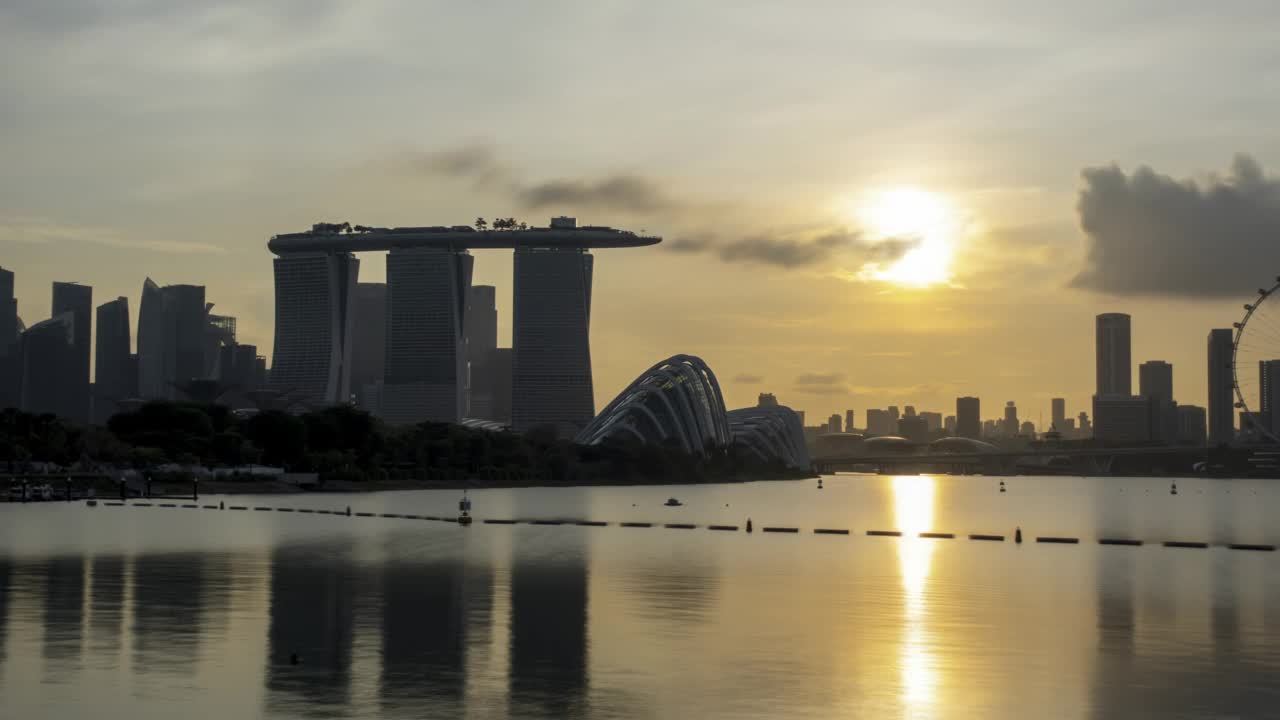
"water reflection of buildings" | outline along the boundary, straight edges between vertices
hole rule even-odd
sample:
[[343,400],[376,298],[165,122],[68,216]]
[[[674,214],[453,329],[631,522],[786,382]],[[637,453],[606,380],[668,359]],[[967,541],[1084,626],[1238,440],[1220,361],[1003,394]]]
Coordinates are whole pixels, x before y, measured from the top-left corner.
[[92,653],[96,656],[107,656],[114,660],[120,652],[125,613],[126,559],[121,555],[95,556],[91,562],[90,608],[91,642]]
[[588,683],[587,651],[588,574],[585,556],[574,549],[566,558],[537,557],[517,549],[513,560],[510,583],[510,625],[509,714],[513,716],[580,717],[585,714],[584,699]]
[[183,553],[156,553],[140,555],[134,560],[132,621],[133,659],[136,670],[145,673],[194,674],[202,633],[201,618],[205,580],[204,565],[209,556],[202,552]]
[[[351,697],[351,670],[356,604],[362,581],[353,562],[350,541],[320,546],[278,546],[272,554],[267,667],[267,710],[284,715],[333,715],[349,704]],[[297,666],[290,662],[294,652],[303,660]]]
[[11,581],[12,574],[11,563],[8,558],[0,556],[0,670],[2,670],[7,656],[8,623],[9,609],[9,599],[13,592]]
[[52,557],[43,563],[45,583],[44,608],[44,636],[43,655],[50,665],[78,660],[81,652],[81,640],[83,636],[83,610],[85,595],[85,561],[83,556],[69,556]]

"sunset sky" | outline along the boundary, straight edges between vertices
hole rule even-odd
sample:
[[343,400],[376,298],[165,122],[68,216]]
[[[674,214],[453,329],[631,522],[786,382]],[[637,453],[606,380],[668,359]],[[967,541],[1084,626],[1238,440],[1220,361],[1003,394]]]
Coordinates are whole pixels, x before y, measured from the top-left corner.
[[[205,284],[218,312],[238,316],[241,341],[272,350],[273,292],[268,236],[328,220],[377,225],[469,224],[478,216],[512,216],[540,225],[556,214],[665,236],[659,248],[597,251],[592,336],[598,408],[651,363],[677,352],[701,355],[718,374],[731,407],[752,404],[763,390],[814,418],[894,404],[953,413],[956,395],[979,395],[987,418],[1013,399],[1026,419],[1049,418],[1049,397],[1065,395],[1071,415],[1086,408],[1094,383],[1093,316],[1100,311],[1132,314],[1135,364],[1152,358],[1173,362],[1178,401],[1205,404],[1205,335],[1240,319],[1242,304],[1280,273],[1280,135],[1274,131],[1280,112],[1280,8],[1273,1],[879,2],[534,2],[106,0],[7,0],[0,12],[0,264],[17,272],[19,312],[28,325],[49,316],[51,280],[92,283],[95,305],[125,294],[135,315],[142,282]],[[476,281],[499,287],[500,343],[510,342],[511,254],[477,251]],[[361,280],[383,280],[383,257],[364,255]]]

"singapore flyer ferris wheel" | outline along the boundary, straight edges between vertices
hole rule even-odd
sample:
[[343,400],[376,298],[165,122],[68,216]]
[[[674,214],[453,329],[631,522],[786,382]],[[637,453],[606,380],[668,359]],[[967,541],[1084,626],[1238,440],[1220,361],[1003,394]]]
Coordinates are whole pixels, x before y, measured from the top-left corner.
[[1236,406],[1241,412],[1241,431],[1257,439],[1280,443],[1280,427],[1272,427],[1269,417],[1280,408],[1280,362],[1280,276],[1275,285],[1258,290],[1258,299],[1244,306],[1245,314],[1240,322],[1234,323],[1233,361],[1232,365]]

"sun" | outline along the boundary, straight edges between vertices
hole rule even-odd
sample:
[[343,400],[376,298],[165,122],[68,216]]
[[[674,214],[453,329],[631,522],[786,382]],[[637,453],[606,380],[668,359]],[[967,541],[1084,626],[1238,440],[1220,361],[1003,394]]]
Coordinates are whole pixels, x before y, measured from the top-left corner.
[[921,288],[948,282],[951,278],[951,266],[960,229],[959,215],[946,197],[938,193],[913,187],[896,187],[873,194],[859,212],[860,220],[869,229],[873,246],[888,250],[897,249],[901,254],[886,262],[871,262],[862,270],[865,276],[907,287]]

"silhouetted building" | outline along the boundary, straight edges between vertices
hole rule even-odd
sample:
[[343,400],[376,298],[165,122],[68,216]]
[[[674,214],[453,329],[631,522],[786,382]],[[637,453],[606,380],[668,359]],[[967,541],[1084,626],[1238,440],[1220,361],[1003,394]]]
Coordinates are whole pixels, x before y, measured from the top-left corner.
[[1019,422],[1016,405],[1013,401],[1007,401],[1004,411],[1004,416],[1002,428],[1003,434],[1007,437],[1014,437],[1018,434],[1019,428]]
[[1004,423],[989,419],[982,422],[982,435],[984,438],[993,439],[1001,435],[1001,429]]
[[52,289],[52,317],[70,312],[74,317],[73,340],[74,364],[66,376],[66,380],[71,386],[67,391],[67,404],[60,415],[76,421],[88,422],[91,401],[90,380],[93,305],[91,287],[74,283],[54,282]]
[[206,321],[205,344],[202,378],[213,379],[220,377],[219,363],[222,357],[221,351],[223,347],[234,345],[237,341],[237,321],[235,317],[230,316],[209,314],[209,310],[213,307],[213,303],[206,303]]
[[944,431],[947,436],[956,436],[957,432],[957,417],[954,415],[947,415],[944,420]]
[[97,307],[97,332],[95,352],[95,384],[93,417],[95,422],[104,423],[117,412],[117,401],[137,396],[137,373],[131,354],[131,337],[128,301],[125,296]]
[[387,298],[386,365],[381,405],[382,417],[392,424],[413,424],[425,421],[458,422],[464,416],[466,361],[464,338],[465,317],[473,267],[473,257],[468,253],[432,248],[395,249],[387,254]]
[[497,348],[491,354],[489,364],[489,371],[492,382],[492,406],[491,417],[485,418],[509,425],[512,421],[512,348]]
[[895,427],[898,421],[901,417],[898,406],[890,405],[887,409],[889,415]]
[[1265,360],[1259,362],[1259,415],[1260,421],[1266,429],[1273,432],[1280,432],[1280,360]]
[[1178,442],[1183,444],[1200,445],[1205,443],[1207,435],[1207,414],[1205,408],[1191,405],[1181,405],[1177,407],[1178,427]]
[[466,348],[469,376],[467,391],[467,417],[494,419],[494,386],[496,381],[492,360],[497,347],[497,328],[496,289],[491,285],[472,286],[469,294],[466,324]]
[[898,421],[898,435],[907,439],[915,443],[925,443],[928,439],[928,427],[926,422],[923,417],[912,414],[913,415],[901,417]]
[[1209,334],[1207,343],[1208,355],[1208,397],[1207,401],[1209,441],[1213,446],[1231,442],[1234,438],[1234,413],[1233,344],[1232,329],[1212,329]]
[[259,372],[257,346],[234,343],[220,347],[219,372],[218,380],[227,388],[238,394],[261,389],[263,385]]
[[845,413],[844,426],[845,424],[845,432],[853,433],[855,426],[854,421],[854,411],[851,409],[847,409]]
[[269,382],[271,389],[292,393],[315,407],[347,402],[350,395],[350,364],[354,314],[352,308],[360,261],[347,252],[302,253],[274,258],[276,304],[274,353]]
[[1093,438],[1111,443],[1144,443],[1153,440],[1152,430],[1157,419],[1156,404],[1152,399],[1144,396],[1116,395],[1096,395],[1093,399]]
[[19,407],[21,402],[21,352],[19,324],[17,312],[17,301],[14,294],[14,273],[0,267],[0,409],[11,407]]
[[351,367],[349,387],[357,405],[367,411],[377,414],[381,412],[377,402],[384,379],[386,355],[387,287],[386,283],[357,283],[353,307],[354,319],[352,333],[353,340],[350,347]]
[[919,417],[925,421],[927,429],[929,433],[937,433],[942,431],[942,423],[943,419],[941,413],[927,411],[919,412]]
[[516,432],[551,424],[559,429],[562,436],[571,437],[585,427],[595,415],[589,334],[594,256],[582,249],[546,249],[519,247],[514,252],[514,306],[512,423]]
[[18,343],[19,339],[17,304],[14,288],[14,273],[0,266],[0,355],[6,354],[10,348]]
[[866,411],[867,423],[867,435],[872,436],[885,436],[897,434],[897,420],[893,419],[892,414],[886,410],[878,409],[869,409]]
[[1139,365],[1139,394],[1150,399],[1152,403],[1153,421],[1151,440],[1171,443],[1177,440],[1179,423],[1176,404],[1173,399],[1173,369],[1171,364],[1163,361],[1149,361]]
[[842,433],[842,420],[840,414],[833,414],[828,418],[827,431],[833,433]]
[[758,407],[774,407],[779,405],[778,401],[773,393],[760,393],[758,396]]
[[1025,421],[1020,424],[1019,431],[1019,435],[1033,439],[1036,437],[1036,428],[1034,423],[1030,421]]
[[79,394],[79,385],[75,382],[79,368],[79,357],[75,344],[75,312],[66,312],[32,326],[23,333],[21,344],[21,389],[20,406],[23,411],[37,414],[48,413],[73,420],[82,400],[87,403],[87,398]]
[[1065,398],[1053,398],[1051,401],[1051,429],[1066,434],[1066,423],[1065,402]]
[[1093,431],[1093,427],[1087,412],[1082,411],[1078,415],[1078,420],[1076,429],[1078,437],[1085,438],[1092,437]]
[[982,436],[982,425],[979,398],[967,396],[956,398],[956,436],[978,439]]
[[1119,395],[1128,396],[1132,394],[1131,335],[1131,320],[1129,315],[1118,313],[1107,313],[1096,316],[1096,395]]
[[177,399],[180,395],[178,387],[193,380],[207,379],[207,357],[210,346],[210,329],[204,287],[192,285],[173,285],[161,287],[148,277],[144,283],[139,313],[138,332],[139,395],[147,399]]

